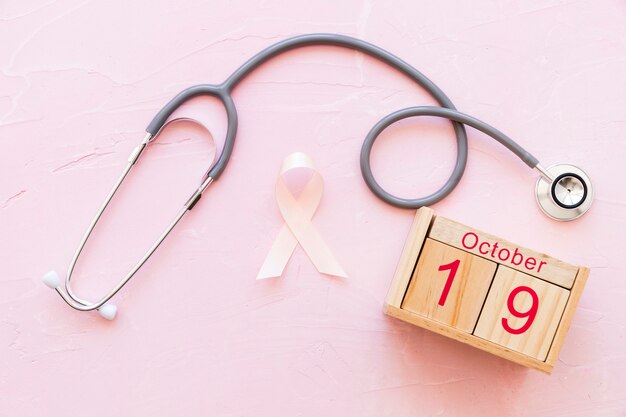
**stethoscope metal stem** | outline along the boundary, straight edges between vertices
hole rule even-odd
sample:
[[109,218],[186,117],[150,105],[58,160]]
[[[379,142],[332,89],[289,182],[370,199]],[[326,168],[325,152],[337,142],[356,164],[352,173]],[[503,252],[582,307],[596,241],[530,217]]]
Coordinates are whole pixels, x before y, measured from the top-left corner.
[[533,168],[536,170],[540,173],[543,178],[544,178],[550,183],[554,182],[555,180],[554,176],[549,173],[548,170],[539,163],[537,163],[537,165]]
[[90,302],[76,295],[71,286],[71,279],[78,260],[89,238],[98,222],[121,185],[153,137],[149,132],[140,144],[131,152],[126,166],[120,175],[90,224],[79,245],[69,265],[65,281],[64,290],[59,287],[55,288],[57,292],[68,305],[77,310],[88,311],[100,308],[112,298],[139,270],[156,250],[184,216],[199,200],[204,192],[213,181],[212,177],[206,177],[198,188],[191,196],[165,230],[148,250],[121,281],[103,297],[95,302]]

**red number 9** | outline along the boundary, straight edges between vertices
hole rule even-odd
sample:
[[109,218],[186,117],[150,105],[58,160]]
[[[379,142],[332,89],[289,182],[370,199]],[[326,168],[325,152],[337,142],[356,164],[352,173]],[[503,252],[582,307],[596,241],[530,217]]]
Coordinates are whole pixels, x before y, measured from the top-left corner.
[[[519,329],[514,329],[509,326],[507,318],[502,318],[502,327],[508,332],[512,334],[520,334],[525,332],[532,324],[538,312],[539,300],[537,293],[531,288],[527,286],[519,286],[512,290],[508,297],[507,304],[508,309],[512,315],[518,318],[527,318],[527,321]],[[516,309],[514,305],[514,301],[516,297],[521,292],[527,292],[532,298],[532,304],[528,311],[524,312],[521,312]]]

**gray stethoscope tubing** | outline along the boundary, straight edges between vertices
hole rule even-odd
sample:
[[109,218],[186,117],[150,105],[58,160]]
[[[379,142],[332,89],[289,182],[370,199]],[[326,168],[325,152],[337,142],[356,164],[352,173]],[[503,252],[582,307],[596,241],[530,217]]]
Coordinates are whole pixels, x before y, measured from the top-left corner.
[[[187,100],[200,95],[211,95],[220,98],[226,110],[228,126],[223,150],[217,162],[209,171],[206,176],[216,180],[223,172],[233,151],[238,121],[236,108],[231,95],[232,90],[252,71],[273,57],[299,47],[319,45],[332,45],[360,51],[386,63],[415,81],[437,100],[443,107],[417,107],[405,109],[388,115],[372,129],[363,143],[360,162],[362,174],[367,185],[382,200],[392,205],[403,208],[415,208],[436,203],[447,196],[456,186],[462,177],[467,163],[468,149],[467,137],[463,124],[467,124],[490,135],[512,151],[531,168],[536,168],[539,161],[509,137],[486,123],[457,111],[452,102],[440,88],[414,67],[387,51],[364,41],[344,35],[330,34],[309,34],[291,38],[277,43],[261,51],[241,66],[221,85],[198,85],[185,89],[164,106],[151,121],[146,130],[150,134],[156,134],[172,113]],[[447,118],[453,122],[457,143],[457,159],[452,173],[442,188],[428,197],[416,199],[404,199],[391,195],[379,186],[372,173],[369,158],[374,141],[384,128],[404,117],[427,115]]]
[[516,155],[531,168],[537,167],[539,161],[509,137],[497,129],[473,117],[449,108],[426,106],[418,106],[400,110],[390,114],[382,119],[370,130],[363,143],[360,156],[360,164],[363,177],[370,190],[378,197],[392,205],[403,208],[417,208],[433,204],[443,199],[455,188],[463,175],[467,160],[468,148],[467,140],[462,140],[457,135],[457,159],[454,169],[446,183],[436,192],[426,197],[414,199],[405,199],[394,196],[384,190],[374,178],[370,164],[371,151],[374,143],[384,129],[396,122],[406,118],[420,116],[430,116],[441,117],[473,127],[492,137]]
[[[386,63],[412,79],[432,95],[442,106],[455,110],[454,105],[441,89],[419,71],[404,61],[392,54],[376,46],[361,40],[344,35],[330,34],[308,34],[294,37],[277,43],[259,52],[240,67],[223,83],[219,85],[201,85],[193,86],[184,90],[176,96],[160,110],[147,127],[146,131],[154,136],[172,113],[184,102],[199,95],[210,95],[218,97],[222,101],[227,113],[228,125],[223,150],[217,162],[206,175],[216,180],[222,174],[233,151],[237,128],[237,112],[231,94],[232,90],[252,71],[270,59],[285,52],[301,47],[320,45],[329,45],[342,47],[362,52]],[[462,124],[454,123],[454,127],[459,147],[459,159],[455,168],[463,172],[467,155],[467,136]]]
[[[58,276],[48,276],[52,271],[44,276],[44,282],[56,290],[66,303],[78,310],[84,311],[98,309],[105,318],[113,319],[116,310],[115,306],[106,303],[130,280],[153,253],[185,214],[193,208],[209,185],[223,173],[233,151],[238,125],[237,111],[231,95],[234,88],[252,71],[273,57],[299,47],[322,45],[337,46],[359,51],[386,63],[407,76],[431,94],[442,107],[423,106],[406,108],[395,112],[383,118],[370,130],[363,143],[360,155],[360,166],[364,180],[373,193],[385,202],[398,207],[413,209],[436,203],[446,197],[458,184],[465,170],[468,154],[467,136],[464,128],[465,124],[475,128],[494,138],[516,155],[531,168],[538,170],[542,176],[537,184],[537,201],[547,215],[558,220],[570,220],[579,216],[586,211],[591,203],[591,185],[587,176],[578,168],[567,165],[558,165],[547,169],[541,166],[538,160],[508,136],[484,122],[458,111],[442,90],[418,70],[394,55],[370,43],[344,35],[332,34],[310,34],[293,37],[277,43],[259,52],[246,62],[220,85],[196,85],[183,90],[162,108],[148,125],[145,138],[131,153],[127,166],[109,194],[85,234],[71,262],[65,282],[65,293],[61,288]],[[71,289],[70,282],[73,269],[93,229],[115,193],[148,144],[157,137],[174,111],[187,100],[202,95],[218,97],[224,106],[227,114],[227,131],[222,151],[217,161],[204,176],[200,185],[167,228],[131,271],[104,298],[92,303],[76,296]],[[414,199],[402,199],[387,192],[375,181],[370,164],[371,151],[377,137],[390,125],[407,117],[430,116],[447,118],[452,122],[457,141],[457,156],[454,168],[449,178],[439,190],[426,197]],[[566,204],[558,198],[565,199],[576,204]],[[104,307],[113,307],[104,313]]]

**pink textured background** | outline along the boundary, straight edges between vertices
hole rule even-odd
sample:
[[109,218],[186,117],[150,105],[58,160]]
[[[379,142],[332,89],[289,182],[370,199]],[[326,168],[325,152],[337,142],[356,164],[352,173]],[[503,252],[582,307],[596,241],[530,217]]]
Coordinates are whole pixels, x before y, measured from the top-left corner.
[[[155,1],[1,1],[0,5],[0,266],[0,416],[66,415],[235,416],[623,416],[626,412],[625,288],[626,200],[623,194],[626,156],[626,4],[622,1],[402,1],[391,7],[384,1],[251,2]],[[358,154],[364,135],[380,117],[405,106],[434,103],[423,91],[382,64],[352,52],[330,48],[301,49],[272,61],[247,79],[233,94],[241,117],[238,143],[227,171],[130,284],[115,299],[121,310],[115,322],[106,322],[94,314],[74,312],[39,282],[49,268],[64,272],[83,231],[155,112],[178,91],[195,83],[219,83],[248,57],[274,42],[296,34],[324,31],[353,35],[390,50],[435,80],[461,110],[486,120],[516,138],[547,165],[567,161],[582,166],[592,178],[597,196],[592,210],[578,222],[561,224],[545,218],[533,202],[535,174],[489,138],[470,130],[470,158],[462,186],[434,209],[441,214],[593,270],[553,376],[546,376],[382,315],[381,305],[414,213],[386,206],[369,192],[359,175]],[[195,128],[180,126],[168,132],[143,160],[98,230],[77,270],[77,290],[93,298],[124,274],[189,195],[208,164],[209,142]],[[281,224],[272,189],[282,158],[296,149],[312,155],[325,179],[325,194],[314,221],[351,278],[345,281],[321,276],[298,248],[282,279],[258,282],[254,278]],[[418,196],[435,190],[450,173],[455,150],[451,127],[441,120],[412,120],[390,128],[375,148],[374,169],[383,186],[403,196]],[[213,99],[197,99],[179,113],[204,120],[219,145],[225,133],[224,112]]]

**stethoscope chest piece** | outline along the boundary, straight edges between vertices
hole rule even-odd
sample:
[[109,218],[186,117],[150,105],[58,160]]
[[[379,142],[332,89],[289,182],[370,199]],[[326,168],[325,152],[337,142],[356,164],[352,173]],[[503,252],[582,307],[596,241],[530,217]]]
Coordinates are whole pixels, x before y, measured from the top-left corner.
[[558,164],[547,168],[546,171],[552,178],[551,182],[544,176],[540,177],[536,185],[536,197],[538,205],[547,216],[559,221],[568,221],[576,219],[588,211],[592,203],[593,197],[593,189],[589,178],[584,171],[575,166],[566,164]]

